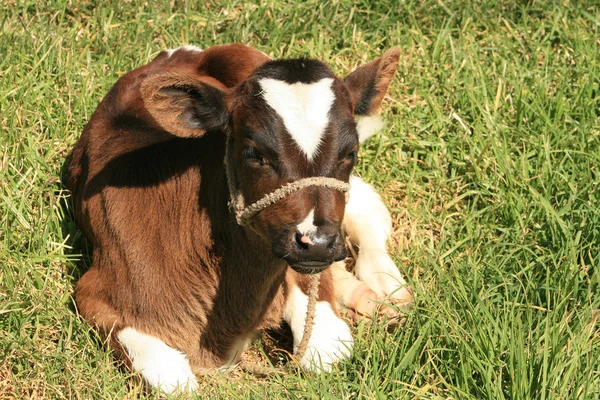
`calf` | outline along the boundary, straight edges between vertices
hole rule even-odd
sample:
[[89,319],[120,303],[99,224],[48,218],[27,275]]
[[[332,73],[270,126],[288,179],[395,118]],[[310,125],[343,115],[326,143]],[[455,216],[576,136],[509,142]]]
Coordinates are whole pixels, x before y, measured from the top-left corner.
[[[378,206],[384,221],[390,217],[377,195],[359,178],[352,178],[349,212],[345,220],[346,196],[343,191],[356,161],[359,142],[355,117],[372,115],[380,104],[397,66],[399,52],[395,48],[341,80],[323,63],[311,59],[271,60],[259,51],[240,45],[225,45],[202,50],[190,46],[162,52],[152,62],[122,76],[98,106],[73,151],[68,172],[77,221],[93,245],[93,264],[76,285],[78,311],[109,340],[116,354],[150,384],[167,392],[193,389],[198,385],[194,373],[224,370],[235,364],[254,331],[279,325],[283,318],[290,324],[296,347],[303,332],[306,307],[307,274],[322,271],[313,332],[305,358],[299,361],[306,367],[329,369],[334,362],[348,356],[353,341],[348,327],[339,317],[335,300],[361,311],[355,300],[368,292],[369,301],[396,291],[396,298],[410,298],[400,275],[384,250],[389,228],[364,211]],[[369,288],[338,266],[334,273],[326,267],[347,257],[341,225],[350,230],[353,241],[363,247],[362,276]],[[244,204],[252,204],[277,189],[313,177],[322,177],[341,186],[310,184],[250,215],[240,216]],[[341,286],[334,290],[332,275],[352,288],[350,295]],[[368,128],[368,119],[358,124]]]

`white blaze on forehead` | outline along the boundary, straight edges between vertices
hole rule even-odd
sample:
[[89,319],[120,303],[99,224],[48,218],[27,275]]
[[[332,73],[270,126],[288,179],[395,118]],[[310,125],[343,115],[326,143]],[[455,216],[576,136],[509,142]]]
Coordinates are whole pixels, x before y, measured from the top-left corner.
[[291,84],[278,80],[266,78],[259,81],[263,92],[263,97],[269,106],[275,110],[282,119],[287,130],[293,139],[306,155],[309,161],[315,157],[329,121],[329,112],[335,98],[332,88],[333,78],[325,78],[311,84],[307,84],[299,82]]

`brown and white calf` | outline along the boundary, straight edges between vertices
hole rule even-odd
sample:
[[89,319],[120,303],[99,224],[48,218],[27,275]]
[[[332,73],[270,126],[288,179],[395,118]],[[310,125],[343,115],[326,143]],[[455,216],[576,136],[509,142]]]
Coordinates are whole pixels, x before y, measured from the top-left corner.
[[[279,325],[283,319],[290,324],[296,347],[302,335],[307,305],[307,273],[323,270],[313,332],[302,364],[309,368],[326,370],[350,354],[352,339],[348,326],[338,315],[336,300],[361,311],[356,298],[392,295],[401,300],[410,296],[398,271],[384,249],[391,226],[390,215],[378,196],[365,182],[351,175],[360,143],[355,117],[367,117],[358,124],[364,133],[373,127],[371,117],[379,106],[397,67],[399,52],[395,48],[340,80],[325,64],[311,59],[271,60],[262,53],[242,45],[215,46],[204,51],[188,46],[160,53],[154,61],[122,76],[98,106],[71,155],[69,185],[73,195],[77,221],[93,245],[93,264],[76,285],[78,311],[109,340],[117,355],[152,385],[168,392],[197,387],[195,373],[226,369],[236,363],[247,342],[257,330]],[[296,192],[256,214],[247,226],[239,226],[229,205],[230,195],[225,165],[226,143],[230,143],[230,168],[248,205],[287,183],[314,176],[332,177],[351,184],[348,206],[343,193],[326,187],[311,186]],[[358,280],[338,265],[327,271],[328,266],[347,257],[341,226],[362,249],[357,264]],[[333,276],[340,283],[334,292]]]

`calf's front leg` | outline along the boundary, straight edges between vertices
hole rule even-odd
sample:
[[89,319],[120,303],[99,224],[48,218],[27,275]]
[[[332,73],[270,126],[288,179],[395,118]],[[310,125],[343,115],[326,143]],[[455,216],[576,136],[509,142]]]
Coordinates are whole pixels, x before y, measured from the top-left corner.
[[[358,256],[356,260],[354,273],[359,280],[363,282],[380,298],[389,297],[394,303],[405,304],[412,302],[412,294],[399,270],[387,252],[386,245],[392,230],[392,222],[390,214],[382,199],[371,186],[358,177],[352,176],[350,180],[350,187],[349,200],[346,206],[343,227],[352,244],[359,247]],[[343,298],[344,285],[339,285],[335,282],[338,299]],[[340,272],[339,276],[349,280],[347,276]],[[357,290],[357,294],[364,295],[363,291]],[[349,286],[354,288],[357,284]]]

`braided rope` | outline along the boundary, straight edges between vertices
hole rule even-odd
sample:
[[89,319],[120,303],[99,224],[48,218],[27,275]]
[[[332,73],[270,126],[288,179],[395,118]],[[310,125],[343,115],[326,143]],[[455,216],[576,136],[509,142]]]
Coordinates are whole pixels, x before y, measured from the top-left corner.
[[[297,365],[300,365],[299,361],[305,356],[314,325],[315,312],[321,273],[318,273],[311,276],[308,291],[308,303],[304,329],[302,338],[297,348],[293,357]],[[240,365],[241,369],[248,373],[259,376],[268,376],[277,373],[283,373],[289,369],[289,365],[285,370],[275,367],[258,365],[245,362],[241,362]]]
[[273,191],[254,203],[246,207],[244,197],[239,191],[237,183],[231,162],[231,146],[232,138],[228,136],[226,144],[225,164],[230,196],[230,205],[234,211],[237,223],[242,226],[247,225],[251,218],[269,206],[280,201],[289,195],[304,188],[312,186],[317,186],[329,188],[345,193],[347,202],[350,187],[350,183],[333,178],[320,176],[304,178],[289,183]]
[[236,211],[236,218],[239,224],[243,226],[247,224],[249,220],[261,211],[271,205],[283,199],[292,193],[310,186],[319,186],[334,189],[342,192],[347,193],[349,189],[349,183],[334,178],[318,176],[320,177],[310,177],[291,182],[281,187],[240,211]]
[[303,335],[296,351],[295,358],[300,361],[305,355],[314,324],[315,312],[321,273],[318,273],[311,276],[308,292],[308,299],[307,312]]

